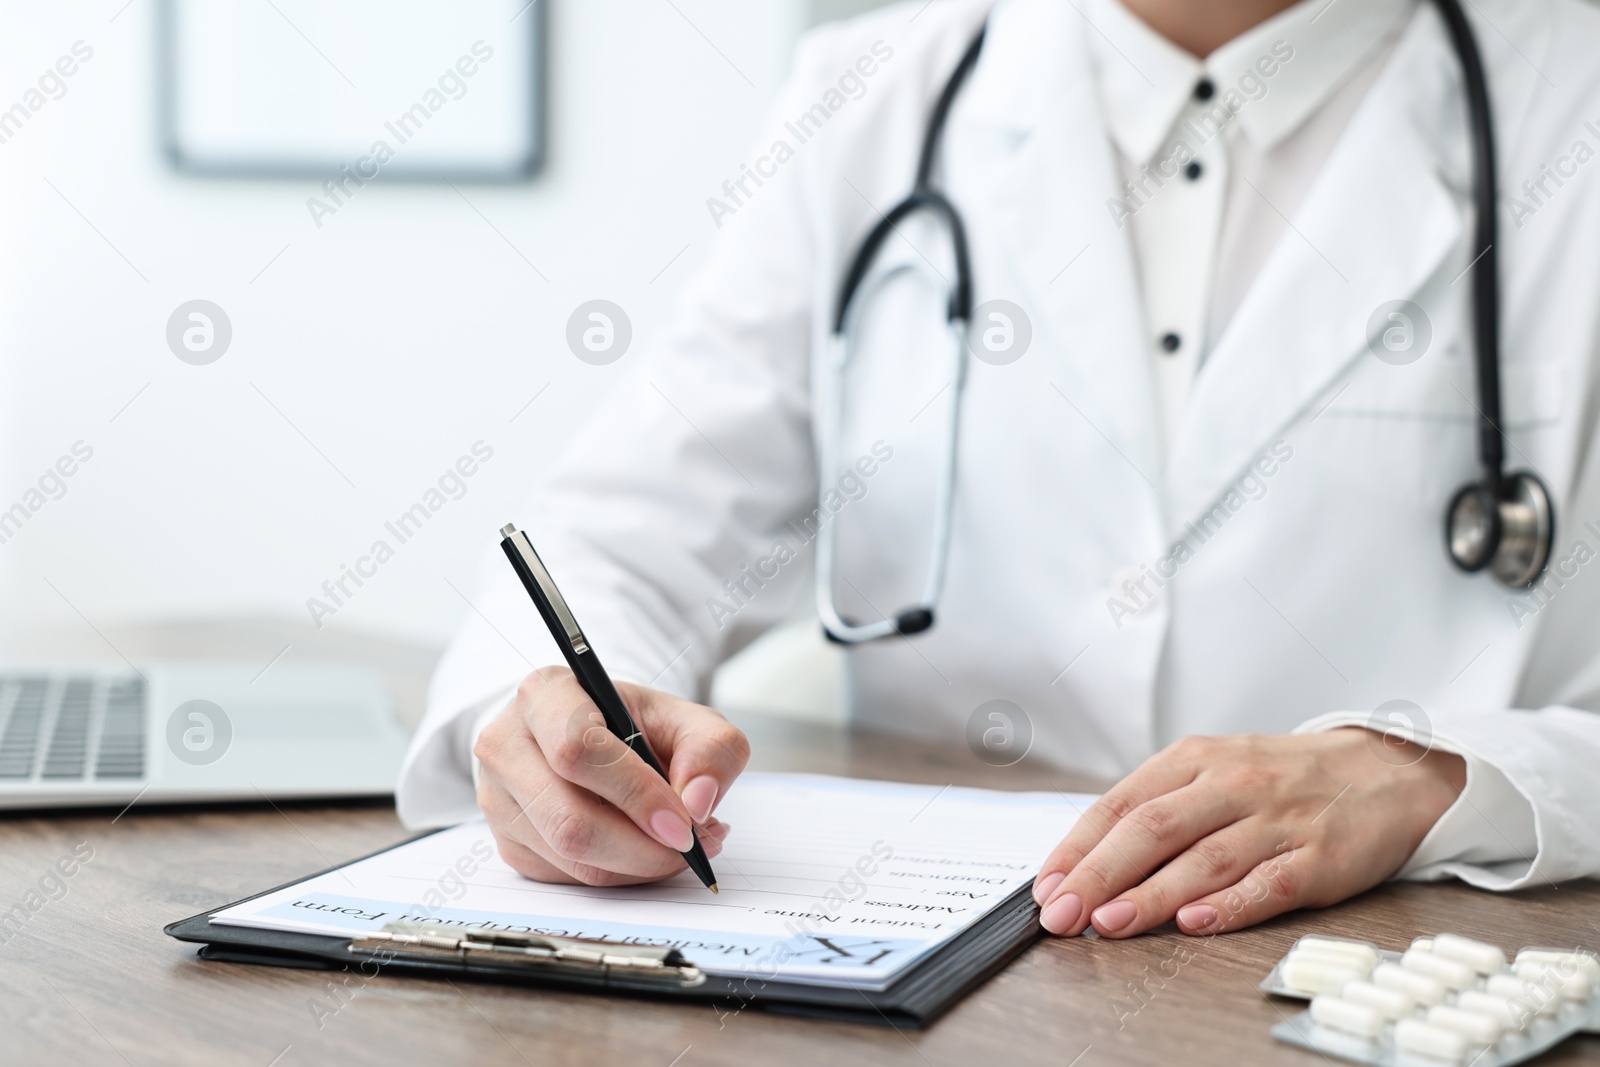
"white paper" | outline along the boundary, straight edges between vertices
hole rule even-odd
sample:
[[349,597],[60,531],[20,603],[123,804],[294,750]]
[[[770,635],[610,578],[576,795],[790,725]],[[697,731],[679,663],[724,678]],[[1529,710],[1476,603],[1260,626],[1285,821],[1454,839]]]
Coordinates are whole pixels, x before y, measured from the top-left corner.
[[211,921],[222,924],[352,936],[401,920],[428,922],[446,929],[499,929],[675,948],[708,973],[881,990],[899,972],[982,917],[1032,878],[1049,852],[1095,798],[1080,794],[1007,792],[787,774],[750,774],[739,779],[717,812],[732,827],[724,852],[712,861],[721,893],[714,896],[687,872],[658,885],[606,888],[545,884],[522,878],[499,860],[484,822],[467,823],[221,911]]

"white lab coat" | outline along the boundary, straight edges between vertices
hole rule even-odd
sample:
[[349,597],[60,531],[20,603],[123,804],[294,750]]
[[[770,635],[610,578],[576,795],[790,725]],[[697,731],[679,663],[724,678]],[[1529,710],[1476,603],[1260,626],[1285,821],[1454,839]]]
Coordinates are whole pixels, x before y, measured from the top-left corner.
[[[959,743],[976,708],[1000,698],[1024,710],[1037,756],[1084,771],[1120,775],[1180,735],[1274,732],[1368,720],[1389,701],[1412,701],[1440,747],[1485,760],[1533,805],[1537,856],[1499,864],[1441,863],[1420,872],[1502,889],[1600,872],[1600,561],[1600,468],[1596,465],[1600,291],[1600,161],[1575,161],[1574,142],[1600,147],[1600,13],[1578,0],[1479,0],[1468,7],[1486,62],[1498,129],[1502,214],[1503,383],[1510,466],[1536,469],[1554,493],[1559,535],[1550,580],[1536,598],[1454,570],[1441,548],[1445,501],[1476,472],[1469,295],[1470,187],[1461,76],[1435,10],[1422,3],[1252,290],[1206,359],[1170,455],[1161,444],[1147,333],[1127,234],[1106,207],[1118,180],[1075,6],[1051,0],[1002,0],[945,135],[941,183],[966,218],[978,302],[1004,298],[1025,309],[1031,346],[1012,364],[969,361],[947,585],[931,632],[851,650],[846,671],[849,714],[863,725]],[[750,163],[768,175],[735,204],[673,330],[650,345],[523,521],[614,675],[703,699],[714,666],[810,596],[806,545],[794,527],[817,506],[816,392],[846,258],[881,212],[907,192],[927,111],[989,5],[938,2],[898,7],[811,33]],[[946,416],[938,295],[903,286],[886,291],[850,385],[844,459],[893,452],[841,497],[841,602],[864,617],[911,605],[925,573],[935,459]],[[412,824],[447,822],[473,813],[471,735],[531,666],[561,661],[499,552],[492,553],[466,623],[442,663],[398,792],[401,815]],[[1393,299],[1423,307],[1433,336],[1423,358],[1399,367],[1375,358],[1366,342],[1372,312]],[[915,219],[880,260],[950,266],[942,232]],[[828,93],[879,41],[888,46],[858,98]],[[1145,568],[1176,574],[1140,606],[1127,592]],[[839,106],[803,144],[789,124],[816,104]],[[1547,164],[1567,175],[1535,203],[1521,188]],[[1185,559],[1162,562],[1187,537]]]

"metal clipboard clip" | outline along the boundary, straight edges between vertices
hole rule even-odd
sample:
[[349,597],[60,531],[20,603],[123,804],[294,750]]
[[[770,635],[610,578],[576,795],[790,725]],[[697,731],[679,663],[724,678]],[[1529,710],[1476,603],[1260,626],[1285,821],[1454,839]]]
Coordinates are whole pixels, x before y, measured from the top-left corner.
[[386,961],[457,961],[470,970],[510,973],[563,973],[673,988],[691,988],[705,983],[705,975],[675,948],[658,948],[524,933],[481,930],[452,931],[424,923],[398,921],[352,939],[348,950],[354,955]]

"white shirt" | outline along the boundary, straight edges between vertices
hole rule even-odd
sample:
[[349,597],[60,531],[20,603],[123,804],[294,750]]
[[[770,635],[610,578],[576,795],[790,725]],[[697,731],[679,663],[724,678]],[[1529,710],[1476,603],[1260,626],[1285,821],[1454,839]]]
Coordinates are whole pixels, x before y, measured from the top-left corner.
[[1106,119],[1122,168],[1124,199],[1106,207],[1131,232],[1151,335],[1167,442],[1175,441],[1193,379],[1278,241],[1387,57],[1416,0],[1303,1],[1234,39],[1201,61],[1155,32],[1116,0],[1088,0],[1085,13],[1098,32],[1088,36]]
[[[1201,60],[1166,39],[1115,0],[1087,0],[1084,13],[1096,32],[1087,35],[1106,122],[1117,151],[1125,196],[1106,205],[1113,218],[1130,230],[1144,302],[1165,442],[1170,449],[1179,436],[1192,384],[1275,245],[1283,239],[1301,202],[1390,53],[1417,0],[1304,0],[1223,45]],[[1537,846],[1531,806],[1493,766],[1468,755],[1468,786],[1405,867],[1407,871],[1445,860],[1495,862],[1528,857]]]

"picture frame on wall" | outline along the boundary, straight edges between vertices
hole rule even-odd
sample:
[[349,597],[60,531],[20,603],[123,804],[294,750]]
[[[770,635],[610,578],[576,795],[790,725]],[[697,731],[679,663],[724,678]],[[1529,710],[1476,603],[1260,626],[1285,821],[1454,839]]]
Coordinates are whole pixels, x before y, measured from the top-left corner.
[[159,127],[163,156],[179,173],[216,178],[332,178],[346,182],[371,180],[505,182],[527,181],[541,169],[545,148],[545,0],[339,0],[268,0],[247,4],[220,4],[210,0],[161,0],[157,19]]

